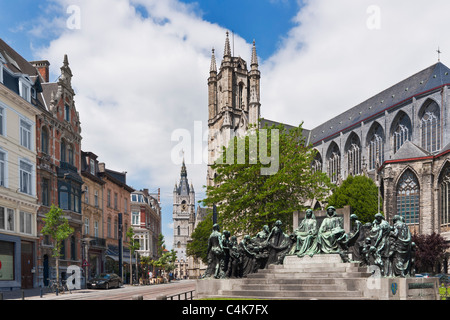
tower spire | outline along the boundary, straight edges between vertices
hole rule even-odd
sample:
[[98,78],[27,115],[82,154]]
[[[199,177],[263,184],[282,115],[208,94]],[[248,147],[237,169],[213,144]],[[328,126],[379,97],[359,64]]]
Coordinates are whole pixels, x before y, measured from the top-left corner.
[[187,172],[185,164],[184,156],[183,155],[183,159],[181,171],[181,177],[187,177]]
[[229,37],[229,33],[227,30],[226,35],[226,37],[224,53],[224,57],[231,57],[231,51]]

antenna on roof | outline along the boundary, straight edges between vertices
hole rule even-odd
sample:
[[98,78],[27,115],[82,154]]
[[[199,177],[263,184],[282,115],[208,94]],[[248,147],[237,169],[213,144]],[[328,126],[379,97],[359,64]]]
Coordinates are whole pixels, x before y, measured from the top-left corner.
[[440,55],[442,52],[441,53],[439,46],[436,52],[438,53],[438,62],[440,62]]
[[234,32],[232,29],[232,56],[234,57],[235,56],[234,53]]

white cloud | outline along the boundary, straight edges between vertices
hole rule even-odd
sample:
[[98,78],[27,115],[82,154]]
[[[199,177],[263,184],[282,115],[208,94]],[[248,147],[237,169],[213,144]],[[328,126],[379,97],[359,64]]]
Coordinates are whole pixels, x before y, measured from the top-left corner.
[[[446,30],[450,28],[450,20],[446,18],[450,7],[449,1],[438,0],[430,2],[422,1],[390,1],[386,0],[368,1],[343,0],[338,2],[326,0],[307,1],[307,3],[295,18],[297,25],[284,40],[281,49],[262,66],[262,117],[296,125],[304,121],[304,127],[310,129],[365,100],[400,81],[437,62],[437,55],[436,51],[439,45],[442,52],[450,52],[450,44],[447,40]],[[375,10],[367,10],[371,5],[379,9],[379,28],[368,28],[373,25]]]
[[[82,129],[82,150],[95,152],[108,168],[119,171],[127,171],[127,183],[137,189],[148,188],[155,191],[160,186],[163,209],[163,231],[171,221],[172,211],[172,193],[175,182],[179,182],[181,164],[172,162],[170,150],[178,144],[170,140],[173,130],[184,128],[191,132],[194,139],[194,121],[202,121],[203,131],[207,130],[207,78],[209,74],[212,47],[216,47],[216,56],[220,59],[225,41],[225,29],[205,21],[194,14],[190,7],[174,1],[140,0],[132,3],[127,0],[82,0],[78,1],[58,0],[62,16],[67,18],[72,17],[65,12],[68,6],[78,6],[81,20],[79,29],[62,28],[60,18],[54,26],[48,20],[37,26],[35,32],[53,28],[60,30],[61,35],[48,46],[39,50],[37,58],[51,61],[52,80],[58,76],[64,54],[68,54],[69,61],[73,74],[72,83],[76,92],[75,101],[80,117]],[[186,159],[189,182],[193,183],[197,195],[196,200],[201,200],[204,195],[202,186],[206,184],[206,163],[191,164],[195,158],[192,153],[192,159]],[[242,52],[246,60],[251,55],[251,46],[239,37],[235,37],[236,52]],[[170,230],[165,233],[166,243],[171,243],[172,234]]]

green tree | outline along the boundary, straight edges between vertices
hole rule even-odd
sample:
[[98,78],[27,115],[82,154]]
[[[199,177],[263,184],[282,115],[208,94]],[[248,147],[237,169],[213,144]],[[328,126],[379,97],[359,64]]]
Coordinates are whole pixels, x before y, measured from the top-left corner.
[[192,256],[196,258],[201,259],[203,263],[207,264],[207,250],[209,237],[212,231],[213,224],[212,213],[211,211],[204,219],[204,220],[199,223],[192,233],[191,236],[192,241],[187,244],[186,252],[188,256]]
[[260,231],[265,224],[271,225],[277,220],[281,220],[287,229],[292,223],[292,212],[304,209],[303,203],[308,199],[316,198],[321,200],[327,195],[330,185],[328,177],[322,172],[312,170],[312,164],[316,151],[306,144],[301,125],[287,130],[284,126],[280,125],[258,129],[249,129],[249,135],[231,140],[227,149],[223,148],[223,154],[212,167],[217,173],[215,180],[215,186],[207,186],[207,197],[202,201],[205,206],[217,205],[218,215],[223,224],[222,229],[228,229],[231,233],[240,234],[251,234]]
[[59,289],[60,284],[59,273],[59,261],[61,254],[62,245],[63,241],[67,239],[75,230],[71,227],[70,227],[67,219],[64,215],[64,213],[62,209],[52,204],[49,212],[45,216],[43,220],[45,224],[41,231],[42,235],[48,235],[52,238],[53,242],[52,257],[56,258],[56,280]]
[[147,278],[148,278],[148,267],[153,264],[151,264],[151,258],[148,256],[141,256],[140,258],[140,262],[142,274],[142,278],[143,280]]
[[[133,274],[132,269],[132,258],[135,252],[135,251],[139,250],[140,246],[138,239],[135,239],[135,235],[134,231],[132,227],[131,227],[127,230],[126,235],[127,239],[129,239],[130,259],[130,284],[132,284],[132,278]],[[136,267],[136,273],[137,271],[137,265]]]
[[378,203],[378,189],[375,183],[369,178],[363,175],[357,176],[353,176],[349,175],[340,186],[335,188],[332,194],[328,199],[328,204],[337,208],[342,208],[347,205],[351,206],[353,213],[357,214],[360,221],[364,223],[373,221],[378,209],[378,204],[381,209],[382,207],[382,200]]
[[162,256],[165,249],[165,240],[163,234],[159,234],[157,248],[157,253],[158,257],[160,257]]

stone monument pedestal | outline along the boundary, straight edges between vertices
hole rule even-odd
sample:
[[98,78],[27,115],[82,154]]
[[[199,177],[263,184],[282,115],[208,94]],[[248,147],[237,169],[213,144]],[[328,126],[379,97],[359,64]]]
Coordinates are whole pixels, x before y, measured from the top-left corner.
[[307,256],[300,258],[296,256],[286,256],[283,265],[271,265],[266,269],[260,270],[256,273],[250,274],[246,278],[232,279],[198,279],[196,293],[198,298],[207,297],[252,298],[271,299],[320,300],[436,300],[440,297],[438,291],[439,283],[438,278],[382,278],[371,272],[374,268],[360,267],[358,262],[343,263],[339,254],[318,254],[311,257]]

